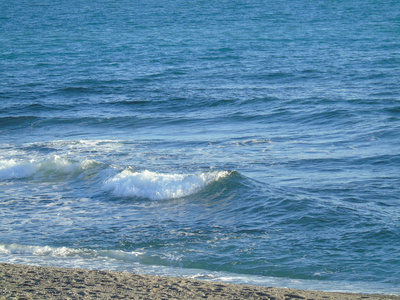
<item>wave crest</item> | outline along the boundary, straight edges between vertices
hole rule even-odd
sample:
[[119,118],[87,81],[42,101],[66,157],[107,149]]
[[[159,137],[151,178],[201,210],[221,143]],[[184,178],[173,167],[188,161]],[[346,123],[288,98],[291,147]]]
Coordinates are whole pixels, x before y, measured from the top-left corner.
[[122,197],[136,197],[147,198],[153,200],[159,200],[181,198],[193,194],[197,192],[207,185],[222,178],[226,177],[231,173],[227,171],[219,171],[205,172],[193,174],[167,174],[154,172],[146,170],[141,172],[134,172],[128,169],[127,169],[107,180],[104,184],[104,189],[112,192],[115,196]]

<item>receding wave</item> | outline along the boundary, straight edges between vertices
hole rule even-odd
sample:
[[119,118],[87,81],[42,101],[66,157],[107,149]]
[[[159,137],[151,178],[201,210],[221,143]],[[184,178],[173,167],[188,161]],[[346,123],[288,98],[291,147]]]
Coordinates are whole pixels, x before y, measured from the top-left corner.
[[180,198],[196,193],[209,184],[222,178],[226,177],[231,173],[228,171],[220,171],[204,172],[192,174],[166,174],[144,170],[146,171],[137,172],[127,169],[107,180],[104,184],[104,189],[112,192],[115,196],[122,197],[134,197],[147,198],[153,200],[158,200]]
[[16,255],[35,256],[65,257],[77,258],[77,256],[83,258],[89,258],[106,257],[114,259],[118,259],[126,261],[133,260],[133,258],[140,254],[139,252],[125,252],[117,250],[98,250],[82,248],[55,247],[45,246],[25,245],[19,244],[13,243],[15,244],[0,244],[0,255],[8,255],[12,254]]
[[294,280],[283,278],[233,273],[221,271],[212,271],[200,269],[176,268],[172,267],[148,264],[147,260],[153,256],[137,251],[107,250],[98,250],[86,248],[77,248],[59,247],[15,244],[0,244],[0,261],[4,262],[30,265],[53,266],[72,268],[81,268],[103,270],[122,270],[134,273],[143,274],[180,277],[197,279],[210,281],[267,286],[283,286],[300,289],[317,289],[329,291],[356,292],[371,293],[378,291],[385,293],[391,292],[390,286],[385,284],[376,283],[372,286],[370,282],[353,282],[313,280]]
[[141,252],[133,251],[109,250],[98,250],[87,248],[51,247],[53,246],[48,246],[26,245],[14,243],[10,244],[0,244],[0,261],[23,264],[46,265],[69,267],[98,268],[118,268],[119,263],[125,265],[128,263],[133,267],[133,271],[135,271],[135,265],[140,262]]

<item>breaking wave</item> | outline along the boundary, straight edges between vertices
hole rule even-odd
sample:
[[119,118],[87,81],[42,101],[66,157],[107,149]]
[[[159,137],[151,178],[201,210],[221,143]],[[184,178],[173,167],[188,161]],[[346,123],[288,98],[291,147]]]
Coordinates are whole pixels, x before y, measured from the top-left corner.
[[124,197],[135,197],[148,198],[152,200],[160,200],[177,198],[181,198],[193,194],[197,192],[207,185],[222,178],[226,177],[231,173],[227,171],[219,171],[205,172],[193,174],[165,174],[146,170],[139,172],[135,172],[127,169],[107,180],[104,184],[104,189],[112,192],[115,196]]
[[56,180],[60,181],[71,180],[78,178],[89,171],[98,179],[90,184],[100,184],[100,189],[110,193],[117,197],[132,197],[145,198],[153,200],[176,199],[195,194],[208,185],[230,175],[233,172],[227,171],[220,171],[198,172],[189,174],[171,173],[163,173],[146,170],[142,171],[135,171],[130,167],[124,169],[113,166],[115,165],[103,164],[95,160],[86,159],[81,161],[75,161],[61,156],[54,155],[41,159],[19,159],[15,158],[7,159],[0,159],[0,180],[15,180],[22,179],[48,181],[52,181]]

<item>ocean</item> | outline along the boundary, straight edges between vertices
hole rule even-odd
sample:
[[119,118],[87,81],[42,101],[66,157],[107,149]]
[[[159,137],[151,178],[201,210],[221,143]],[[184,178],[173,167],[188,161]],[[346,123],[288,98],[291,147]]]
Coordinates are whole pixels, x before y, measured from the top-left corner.
[[165,0],[90,0],[53,1],[49,0],[14,1],[0,0],[0,262],[35,265],[111,270],[247,284],[336,291],[400,294],[400,2],[396,0],[285,0]]

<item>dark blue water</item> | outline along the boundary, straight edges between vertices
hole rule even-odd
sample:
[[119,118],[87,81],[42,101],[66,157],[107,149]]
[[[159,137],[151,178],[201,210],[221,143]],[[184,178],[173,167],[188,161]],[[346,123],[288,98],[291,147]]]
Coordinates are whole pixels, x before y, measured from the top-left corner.
[[317,289],[400,294],[400,2],[392,0],[318,1],[269,1],[265,0],[217,1],[92,1],[80,0],[63,2],[35,1],[0,2],[0,261],[24,264],[95,268],[243,283]]

